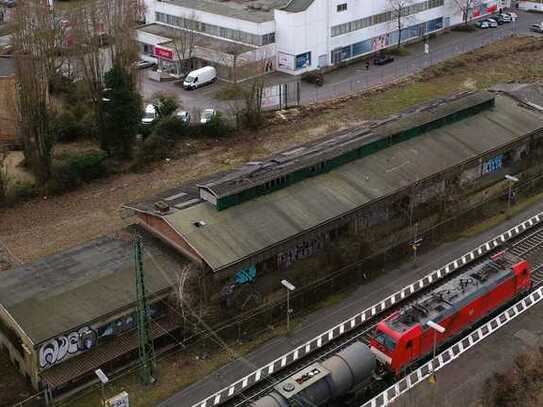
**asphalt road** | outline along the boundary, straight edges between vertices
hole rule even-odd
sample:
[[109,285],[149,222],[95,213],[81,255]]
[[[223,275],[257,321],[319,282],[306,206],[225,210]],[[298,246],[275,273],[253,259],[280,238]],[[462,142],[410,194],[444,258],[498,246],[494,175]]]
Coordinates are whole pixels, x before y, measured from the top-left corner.
[[[211,395],[215,392],[244,377],[260,366],[264,365],[286,353],[293,348],[309,340],[384,298],[441,266],[459,257],[474,247],[485,242],[527,218],[543,211],[543,202],[540,202],[504,223],[477,236],[445,244],[419,257],[417,263],[418,267],[414,268],[410,262],[406,262],[397,268],[383,272],[380,276],[365,285],[361,286],[346,299],[332,307],[318,311],[303,319],[291,336],[274,338],[246,356],[243,360],[239,359],[232,362],[203,379],[184,389],[168,399],[158,404],[158,407],[189,407]],[[466,357],[462,357],[462,363],[468,365],[467,369],[480,369],[476,358],[474,365],[465,361]],[[495,335],[507,335],[507,330],[502,330]],[[471,389],[468,385],[463,392],[467,395]],[[456,376],[449,380],[454,381]],[[445,368],[443,372],[449,369]]]
[[[441,34],[430,41],[430,51],[429,55],[424,55],[424,44],[420,42],[409,46],[410,55],[402,57],[397,57],[393,63],[383,66],[372,65],[367,71],[365,62],[354,63],[325,75],[324,85],[320,87],[303,82],[300,83],[301,104],[308,104],[329,100],[339,96],[343,96],[403,77],[413,74],[428,66],[435,64],[453,56],[467,52],[503,38],[513,32],[522,35],[543,35],[531,33],[528,28],[532,24],[541,22],[543,18],[542,14],[522,12],[518,12],[519,18],[515,23],[503,25],[493,29],[478,30],[470,33],[460,32],[450,32]],[[227,103],[216,100],[215,95],[226,83],[220,82],[192,91],[186,91],[170,82],[158,82],[145,78],[143,82],[143,95],[147,100],[156,92],[167,92],[176,94],[179,98],[184,109],[192,112],[195,118],[198,112],[206,108],[214,108],[228,114],[230,109]],[[293,83],[297,81],[296,77],[277,72],[267,75],[267,82],[271,85],[282,83]]]

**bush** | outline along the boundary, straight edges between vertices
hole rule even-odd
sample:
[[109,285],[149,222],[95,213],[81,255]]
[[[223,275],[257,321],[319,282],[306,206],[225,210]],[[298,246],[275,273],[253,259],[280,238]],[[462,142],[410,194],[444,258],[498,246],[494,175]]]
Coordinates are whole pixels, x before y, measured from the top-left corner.
[[92,180],[106,176],[108,171],[105,165],[106,153],[99,151],[94,151],[70,156],[65,159],[53,162],[52,169],[52,176],[45,189],[50,193],[59,194],[76,188],[84,182],[88,182]]
[[315,70],[303,74],[301,79],[305,82],[317,85],[318,86],[322,86],[324,81],[324,77],[322,73],[322,72]]
[[140,150],[137,155],[136,160],[138,166],[142,166],[147,162],[154,161],[166,158],[171,157],[176,143],[179,138],[186,134],[186,128],[178,118],[174,117],[166,117],[166,118],[159,120],[154,126],[151,134],[144,142]]
[[407,48],[403,47],[397,48],[399,47],[394,47],[396,48],[392,48],[387,52],[391,55],[398,56],[406,56],[410,54],[410,52]]
[[216,138],[226,136],[231,130],[224,119],[221,112],[217,111],[215,115],[209,122],[204,124],[200,126],[200,131],[203,136]]
[[452,31],[461,32],[472,32],[477,31],[477,29],[474,25],[470,24],[461,24],[463,25],[458,25],[454,27],[451,29]]
[[164,93],[157,93],[153,98],[153,104],[160,119],[169,117],[173,115],[178,108],[179,104],[175,95]]

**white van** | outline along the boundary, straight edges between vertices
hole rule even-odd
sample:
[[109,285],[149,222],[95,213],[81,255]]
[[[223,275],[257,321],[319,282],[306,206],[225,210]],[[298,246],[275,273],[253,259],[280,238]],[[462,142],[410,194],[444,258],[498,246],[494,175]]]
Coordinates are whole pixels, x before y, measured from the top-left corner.
[[193,71],[188,74],[185,78],[183,82],[183,87],[188,90],[194,89],[205,85],[214,82],[216,79],[216,69],[211,66],[206,66],[199,69]]

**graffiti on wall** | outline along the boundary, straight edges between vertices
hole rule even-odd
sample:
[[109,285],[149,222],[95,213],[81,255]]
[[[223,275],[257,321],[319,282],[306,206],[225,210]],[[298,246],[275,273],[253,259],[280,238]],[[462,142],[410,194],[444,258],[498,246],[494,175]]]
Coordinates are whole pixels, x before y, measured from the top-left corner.
[[502,168],[503,157],[503,153],[498,155],[482,163],[481,173],[482,175],[491,174],[498,170]]
[[39,354],[39,364],[41,368],[49,367],[65,359],[78,353],[86,351],[92,348],[96,345],[96,333],[87,326],[66,335],[59,336],[46,342],[40,347]]
[[321,250],[323,248],[325,240],[325,235],[321,235],[314,238],[305,240],[281,253],[278,254],[277,259],[278,269],[286,269],[296,261],[310,256]]

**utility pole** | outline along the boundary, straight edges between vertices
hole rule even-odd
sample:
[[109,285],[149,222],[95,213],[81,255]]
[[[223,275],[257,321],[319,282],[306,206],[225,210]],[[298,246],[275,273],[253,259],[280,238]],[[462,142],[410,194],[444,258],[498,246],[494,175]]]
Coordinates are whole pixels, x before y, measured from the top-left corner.
[[143,259],[143,247],[140,235],[136,235],[134,242],[136,287],[137,293],[137,322],[139,350],[139,362],[141,366],[141,378],[143,383],[147,385],[155,382],[156,380],[153,375],[154,365],[154,347],[150,332],[150,323],[149,308],[147,302],[145,285]]

